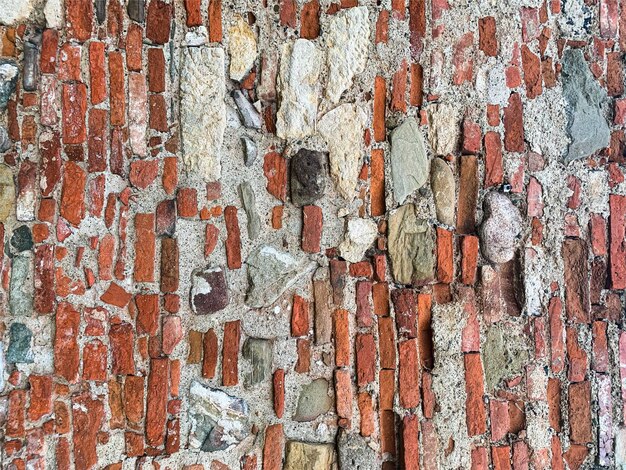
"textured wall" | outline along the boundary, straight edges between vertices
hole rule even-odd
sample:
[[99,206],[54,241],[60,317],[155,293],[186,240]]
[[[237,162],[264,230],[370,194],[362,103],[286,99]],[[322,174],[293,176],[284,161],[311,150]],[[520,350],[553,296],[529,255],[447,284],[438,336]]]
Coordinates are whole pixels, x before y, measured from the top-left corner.
[[0,231],[3,242],[0,284],[0,416],[3,468],[282,469],[529,469],[626,468],[626,335],[623,329],[623,291],[626,287],[626,153],[623,51],[626,47],[626,7],[613,0],[149,0],[0,0]]

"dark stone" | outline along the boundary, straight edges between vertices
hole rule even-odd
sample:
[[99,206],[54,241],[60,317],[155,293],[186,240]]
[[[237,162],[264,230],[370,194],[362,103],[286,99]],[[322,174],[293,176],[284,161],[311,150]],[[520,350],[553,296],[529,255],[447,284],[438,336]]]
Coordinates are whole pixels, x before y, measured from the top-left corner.
[[38,45],[28,41],[24,43],[24,58],[23,81],[23,87],[25,91],[37,91],[39,69],[38,71],[39,55]]
[[[99,24],[103,24],[106,17],[106,0],[95,0],[95,3],[96,17]],[[129,8],[130,10],[130,5]]]
[[127,11],[130,18],[135,21],[142,24],[145,20],[145,5],[144,0],[129,0],[128,2]]
[[246,378],[246,385],[251,386],[265,382],[269,377],[272,370],[273,348],[272,341],[266,339],[254,338],[248,338],[245,342],[243,348],[243,355],[251,364],[251,370]]
[[259,113],[252,103],[248,100],[241,90],[232,90],[232,96],[234,100],[245,127],[253,129],[261,129],[261,117]]
[[248,136],[244,135],[241,139],[244,150],[244,162],[246,167],[251,167],[257,157],[258,152],[256,143]]
[[7,363],[32,363],[33,361],[31,347],[32,333],[27,326],[21,323],[13,323],[10,328],[9,336],[10,340],[6,358]]
[[192,276],[191,302],[193,311],[198,315],[202,315],[214,313],[224,309],[229,303],[228,288],[224,271],[218,267],[216,268],[209,268],[194,272]]
[[15,254],[20,253],[25,251],[29,251],[33,249],[34,244],[31,231],[28,226],[22,225],[14,230],[12,236],[10,240],[10,254]]
[[297,154],[291,158],[291,198],[293,203],[298,206],[302,206],[311,204],[322,197],[324,193],[326,184],[327,162],[327,155],[321,152],[304,149],[300,149]]
[[8,59],[0,58],[0,111],[4,111],[6,109],[8,102],[16,87],[19,73],[18,67],[15,61]]

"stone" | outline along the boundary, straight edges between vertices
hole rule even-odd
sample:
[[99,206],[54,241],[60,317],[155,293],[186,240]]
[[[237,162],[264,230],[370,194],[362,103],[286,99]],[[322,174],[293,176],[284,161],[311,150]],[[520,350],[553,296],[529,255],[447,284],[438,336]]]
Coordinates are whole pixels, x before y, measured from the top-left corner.
[[616,432],[615,439],[615,464],[617,469],[622,470],[626,470],[626,427],[619,427]]
[[30,316],[33,310],[34,287],[32,265],[33,264],[32,255],[29,253],[22,255],[18,255],[13,258],[12,262],[11,277],[9,289],[9,307],[11,314],[18,316]]
[[256,39],[253,30],[243,18],[239,16],[235,20],[234,25],[229,28],[229,40],[228,49],[230,57],[230,63],[229,72],[231,80],[241,81],[245,78],[253,66],[257,56],[257,50]]
[[454,175],[451,168],[443,159],[437,158],[432,160],[431,169],[431,188],[435,204],[437,218],[440,223],[451,226],[454,225],[455,217],[455,207],[456,185]]
[[290,165],[291,201],[297,206],[302,206],[309,205],[321,198],[324,194],[326,184],[327,162],[327,155],[321,152],[301,148],[291,159]]
[[456,109],[447,104],[436,104],[428,107],[429,133],[429,139],[431,147],[436,155],[440,155],[444,156],[455,151],[459,138],[459,128],[458,115]]
[[303,386],[300,392],[297,405],[296,412],[293,418],[295,421],[302,422],[312,421],[321,415],[327,413],[330,409],[333,403],[332,397],[328,394],[328,381],[322,377],[314,380],[310,383]]
[[10,26],[27,19],[33,10],[36,3],[32,0],[0,0],[0,25],[5,25]]
[[245,127],[253,129],[261,129],[261,118],[260,114],[253,104],[248,100],[242,91],[237,89],[232,91],[231,95],[236,104],[243,123]]
[[273,346],[272,341],[266,339],[256,338],[249,338],[244,342],[242,353],[244,358],[250,362],[250,370],[246,377],[246,386],[252,386],[265,382],[270,376],[272,371],[273,351]]
[[12,142],[5,127],[4,126],[0,126],[0,153],[1,153],[5,152],[11,148],[12,144]]
[[576,49],[567,49],[563,55],[562,67],[563,85],[563,95],[568,105],[567,110],[568,120],[567,131],[571,141],[564,157],[566,163],[594,154],[598,150],[609,146],[610,138],[610,129],[602,111],[603,104],[607,98],[607,93],[600,85],[591,72],[584,58],[582,50]]
[[127,6],[127,10],[129,18],[138,23],[142,24],[145,20],[145,0],[129,0]]
[[202,47],[183,48],[183,60],[180,89],[181,97],[181,127],[183,154],[183,159],[187,171],[191,174],[197,174],[208,181],[214,181],[219,179],[221,175],[220,155],[226,123],[226,110],[224,100],[225,91],[224,70],[224,54],[221,48]]
[[394,130],[391,135],[391,174],[393,182],[394,196],[397,202],[402,205],[407,197],[426,183],[429,175],[429,160],[418,122],[411,116]]
[[256,159],[258,154],[258,149],[256,144],[254,140],[244,134],[241,139],[243,147],[244,153],[244,163],[246,167],[251,167]]
[[381,468],[382,463],[376,451],[369,446],[367,441],[358,433],[349,433],[341,428],[337,441],[338,460],[340,469],[369,470],[377,470]]
[[30,228],[26,225],[22,225],[14,230],[10,240],[9,255],[10,256],[26,251],[31,251],[34,245],[32,234]]
[[224,270],[219,267],[210,267],[202,270],[196,271],[192,274],[191,305],[194,313],[201,315],[212,314],[224,309],[229,303],[229,292]]
[[15,185],[11,169],[7,165],[0,164],[0,222],[4,222],[14,210],[15,204]]
[[372,220],[359,218],[353,218],[348,220],[346,233],[344,239],[338,247],[341,255],[344,259],[352,263],[356,263],[362,260],[366,250],[372,245],[378,233],[378,228],[376,223]]
[[196,29],[188,31],[185,35],[184,45],[191,47],[203,46],[209,42],[208,33],[207,28],[203,25]]
[[518,244],[521,231],[522,220],[519,211],[513,204],[508,197],[501,193],[493,191],[485,196],[483,203],[484,218],[479,230],[481,242],[481,250],[484,256],[490,261],[498,264],[507,262],[513,258]]
[[282,49],[278,82],[278,87],[280,91],[280,104],[276,118],[276,136],[285,139],[301,139],[314,133],[316,126],[318,101],[319,97],[319,79],[323,54],[312,41],[304,39],[297,39],[296,41],[285,44]]
[[251,240],[255,239],[259,236],[261,229],[261,220],[257,210],[255,193],[251,185],[248,181],[244,181],[239,186],[239,191],[243,206],[247,216],[248,222],[247,226],[248,228],[248,235]]
[[[4,111],[7,107],[8,102],[16,87],[18,79],[19,71],[16,62],[11,59],[2,58],[0,61],[0,111]],[[0,25],[2,22],[2,12],[6,12],[15,8],[16,7],[3,7],[2,4],[5,0],[0,0]],[[9,0],[10,4],[14,0]]]
[[330,470],[333,462],[334,446],[331,444],[322,444],[293,441],[286,442],[286,456],[283,470],[299,470],[303,469],[312,470]]
[[433,279],[435,262],[434,255],[434,244],[432,230],[427,221],[417,218],[416,207],[412,204],[406,204],[394,211],[389,218],[388,227],[389,232],[388,247],[392,263],[392,271],[396,282],[403,284],[414,284],[418,285],[426,283]]
[[318,131],[327,143],[329,152],[330,168],[330,174],[340,194],[349,201],[354,200],[358,178],[362,165],[362,147],[365,117],[364,111],[355,104],[343,104],[324,115],[319,122]]
[[251,252],[247,259],[249,287],[245,302],[249,307],[258,308],[269,306],[275,302],[279,297],[301,277],[311,271],[315,264],[297,260],[290,254],[279,250],[269,245],[261,245]]
[[207,452],[223,450],[239,443],[249,435],[250,430],[248,405],[243,399],[231,396],[220,390],[211,388],[203,385],[199,382],[193,381],[190,388],[189,399],[189,412],[190,422],[189,446]]
[[516,334],[510,327],[503,327],[498,324],[493,324],[487,331],[485,341],[481,348],[481,353],[484,366],[486,389],[487,393],[492,393],[494,389],[502,380],[519,375],[524,373],[524,368],[529,359],[529,353],[525,344],[522,334]]
[[24,41],[23,60],[23,73],[22,77],[24,90],[32,92],[37,90],[39,71],[39,51],[37,45],[30,41]]
[[329,69],[328,82],[326,88],[326,96],[331,102],[336,103],[340,100],[342,93],[352,85],[353,78],[364,71],[367,61],[370,32],[368,8],[363,6],[344,10],[331,17],[328,31],[325,35],[328,52],[327,61]]
[[21,323],[13,323],[10,328],[9,333],[9,344],[6,356],[6,363],[33,363],[34,361],[31,347],[32,333],[28,327]]

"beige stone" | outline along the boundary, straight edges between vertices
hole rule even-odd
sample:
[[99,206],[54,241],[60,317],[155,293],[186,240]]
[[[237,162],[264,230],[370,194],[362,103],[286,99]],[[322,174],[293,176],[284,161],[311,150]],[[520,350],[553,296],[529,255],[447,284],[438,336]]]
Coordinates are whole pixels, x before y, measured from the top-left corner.
[[245,20],[238,16],[234,24],[229,30],[229,43],[228,47],[230,58],[230,69],[229,67],[230,78],[237,81],[241,81],[246,76],[253,66],[257,56],[257,47],[255,35],[253,31]]
[[283,470],[330,470],[333,459],[333,445],[329,444],[318,444],[293,441],[288,441],[286,447],[286,458]]
[[15,204],[15,186],[11,169],[5,165],[0,165],[0,221],[4,222],[14,210]]

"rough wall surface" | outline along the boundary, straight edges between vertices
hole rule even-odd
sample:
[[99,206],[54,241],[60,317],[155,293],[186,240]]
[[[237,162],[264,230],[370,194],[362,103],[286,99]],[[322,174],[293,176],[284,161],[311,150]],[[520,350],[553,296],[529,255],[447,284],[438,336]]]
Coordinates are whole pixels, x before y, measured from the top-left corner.
[[3,468],[106,469],[496,469],[626,468],[626,334],[623,330],[623,293],[626,288],[626,107],[623,52],[626,48],[626,6],[615,0],[0,0],[0,232],[3,242],[0,284],[0,421]]

